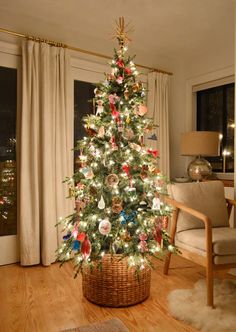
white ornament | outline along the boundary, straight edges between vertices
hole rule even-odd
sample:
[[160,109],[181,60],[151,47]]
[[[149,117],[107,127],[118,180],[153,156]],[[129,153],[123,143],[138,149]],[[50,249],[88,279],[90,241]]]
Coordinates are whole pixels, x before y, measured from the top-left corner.
[[105,208],[105,202],[103,196],[101,196],[101,198],[99,202],[98,203],[98,208],[102,210],[103,209]]
[[111,229],[111,224],[107,218],[103,220],[99,223],[99,231],[102,235],[106,235],[110,233]]
[[153,201],[152,208],[154,210],[160,210],[160,199],[158,197],[154,197],[152,203]]
[[101,114],[103,112],[104,108],[103,106],[97,106],[96,115],[97,116]]

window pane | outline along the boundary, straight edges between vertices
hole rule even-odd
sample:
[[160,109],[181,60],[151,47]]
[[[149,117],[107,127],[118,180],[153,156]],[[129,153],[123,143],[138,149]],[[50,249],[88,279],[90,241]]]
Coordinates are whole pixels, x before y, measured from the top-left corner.
[[10,68],[0,67],[0,236],[11,235],[17,234],[17,222],[16,199],[16,149],[15,151],[16,143],[16,119],[17,97],[17,70]]
[[[94,84],[86,82],[75,80],[74,83],[74,144],[76,145],[76,141],[81,139],[85,136],[87,136],[85,129],[83,126],[83,123],[82,118],[88,114],[92,114],[93,112],[93,105],[94,91],[95,87]],[[76,162],[76,158],[79,152],[75,150],[74,157],[75,162]]]
[[[221,142],[220,157],[211,157],[207,158],[212,165],[213,171],[222,172],[234,172],[234,84],[229,84],[197,92],[197,130],[216,131],[220,132],[223,136]],[[226,155],[223,156],[225,151]]]

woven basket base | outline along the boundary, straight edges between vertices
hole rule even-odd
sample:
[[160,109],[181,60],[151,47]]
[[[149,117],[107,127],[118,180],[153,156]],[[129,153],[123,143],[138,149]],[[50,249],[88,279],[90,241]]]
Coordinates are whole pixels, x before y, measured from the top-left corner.
[[120,260],[121,255],[114,255],[111,259],[111,255],[105,255],[103,258],[102,270],[95,268],[91,271],[89,267],[83,267],[82,279],[83,295],[90,301],[101,306],[118,307],[125,307],[139,303],[147,299],[150,293],[151,270],[148,266],[141,270],[138,277],[134,268],[128,268],[127,263],[127,259]]

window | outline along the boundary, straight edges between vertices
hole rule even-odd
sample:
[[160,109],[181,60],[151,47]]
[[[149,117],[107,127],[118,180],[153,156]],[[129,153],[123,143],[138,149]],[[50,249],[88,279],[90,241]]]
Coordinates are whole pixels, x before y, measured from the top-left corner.
[[17,98],[17,70],[12,68],[0,67],[0,236],[11,235],[17,234],[17,225],[16,202],[16,153],[15,149],[16,143],[16,120]]
[[234,172],[234,130],[235,126],[234,119],[234,83],[224,85],[200,91],[197,92],[197,130],[208,131],[217,131],[221,133],[221,139],[220,156],[216,157],[207,157],[212,166],[214,172]]
[[[93,102],[95,85],[91,83],[75,80],[74,83],[74,143],[76,146],[76,142],[81,139],[85,136],[87,136],[85,129],[83,126],[83,120],[82,122],[83,117],[89,114],[93,114]],[[79,152],[75,150],[74,156],[75,164],[76,162],[76,158]]]

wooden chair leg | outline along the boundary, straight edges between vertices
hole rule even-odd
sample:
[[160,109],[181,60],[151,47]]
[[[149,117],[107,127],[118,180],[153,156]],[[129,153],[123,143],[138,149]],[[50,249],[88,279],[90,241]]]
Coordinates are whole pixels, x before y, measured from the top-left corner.
[[169,267],[171,258],[171,252],[168,252],[166,255],[164,265],[163,273],[166,275],[168,274]]
[[213,271],[212,267],[207,266],[206,269],[206,278],[207,296],[207,305],[213,308],[214,308],[214,304],[213,295],[214,291],[213,286],[214,288],[213,281]]

